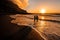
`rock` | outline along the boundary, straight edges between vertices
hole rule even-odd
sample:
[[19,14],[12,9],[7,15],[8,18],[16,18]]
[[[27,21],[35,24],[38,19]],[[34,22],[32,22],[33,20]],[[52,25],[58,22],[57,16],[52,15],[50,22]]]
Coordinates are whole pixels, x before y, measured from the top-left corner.
[[11,1],[7,0],[3,0],[1,1],[0,2],[0,14],[22,14],[20,13],[24,14],[22,13],[28,13],[26,11],[20,8],[15,4]]

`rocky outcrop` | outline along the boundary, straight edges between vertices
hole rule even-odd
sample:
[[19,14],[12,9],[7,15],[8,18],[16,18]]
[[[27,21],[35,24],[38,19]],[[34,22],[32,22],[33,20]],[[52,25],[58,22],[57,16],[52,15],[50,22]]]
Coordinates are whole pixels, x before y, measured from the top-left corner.
[[27,13],[26,11],[20,8],[15,4],[12,2],[8,0],[4,0],[0,1],[0,14],[16,14]]

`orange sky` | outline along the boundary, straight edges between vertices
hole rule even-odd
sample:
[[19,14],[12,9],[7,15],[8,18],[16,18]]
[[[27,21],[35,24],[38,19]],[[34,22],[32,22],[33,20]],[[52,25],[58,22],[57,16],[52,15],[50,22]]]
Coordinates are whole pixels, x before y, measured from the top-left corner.
[[41,9],[45,9],[46,13],[60,13],[60,9],[56,9],[50,6],[39,6],[35,8],[32,8],[28,10],[27,11],[31,13],[40,13],[40,11]]
[[19,6],[21,8],[25,10],[30,13],[41,13],[39,12],[41,9],[45,9],[46,11],[46,13],[60,13],[60,0],[10,0]]
[[[49,9],[44,8],[46,12],[47,13],[60,13],[60,11],[59,10]],[[27,11],[30,13],[40,13],[40,10],[43,9],[43,8],[39,9],[33,9]]]
[[60,13],[60,0],[29,0],[29,4],[27,8],[26,9],[28,12],[33,13],[39,13],[39,10],[44,9],[46,10],[46,13]]
[[18,5],[19,8],[25,9],[28,5],[28,0],[10,0],[17,5]]

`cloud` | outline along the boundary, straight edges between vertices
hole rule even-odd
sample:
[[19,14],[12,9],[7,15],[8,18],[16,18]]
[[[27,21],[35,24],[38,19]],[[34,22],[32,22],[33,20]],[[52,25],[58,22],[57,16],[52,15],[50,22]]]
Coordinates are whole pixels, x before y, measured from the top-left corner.
[[27,7],[28,5],[28,0],[10,0],[17,5],[18,5],[18,7],[23,9]]

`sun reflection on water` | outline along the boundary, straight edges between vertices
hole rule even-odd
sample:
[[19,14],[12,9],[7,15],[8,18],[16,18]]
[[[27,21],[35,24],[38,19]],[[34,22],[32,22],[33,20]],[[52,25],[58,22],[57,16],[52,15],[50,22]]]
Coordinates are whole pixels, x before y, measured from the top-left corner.
[[40,21],[40,25],[42,28],[45,24],[45,22],[44,21]]
[[41,19],[44,19],[44,16],[41,16]]
[[42,20],[39,20],[37,25],[37,29],[41,31],[42,33],[46,25],[46,23],[47,22],[43,21],[45,18],[44,16],[40,16],[40,17]]
[[43,17],[45,16],[41,16],[41,20],[42,19],[41,21],[40,19],[40,25],[43,26],[45,25],[45,21],[42,21],[43,20],[46,18]]

